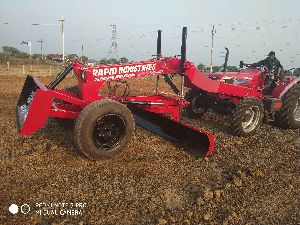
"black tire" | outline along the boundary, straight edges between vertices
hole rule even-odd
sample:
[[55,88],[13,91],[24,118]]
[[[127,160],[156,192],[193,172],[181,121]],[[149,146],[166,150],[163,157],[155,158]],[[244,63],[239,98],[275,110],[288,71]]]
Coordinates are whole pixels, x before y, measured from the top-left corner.
[[[75,120],[71,119],[61,118],[57,118],[57,117],[55,118],[56,122],[60,125],[59,126],[67,130],[72,130],[74,128]],[[67,87],[62,90],[64,90],[73,94],[78,95],[78,89],[77,85],[74,85]],[[68,103],[63,101],[58,100],[57,103],[66,103],[64,104]]]
[[235,135],[240,136],[249,136],[255,133],[256,130],[258,129],[262,122],[263,112],[263,103],[259,100],[255,98],[246,98],[242,100],[241,100],[239,104],[236,106],[231,124],[232,133]]
[[92,103],[85,107],[75,122],[74,135],[75,143],[78,149],[88,157],[97,160],[111,157],[123,150],[131,139],[135,126],[133,115],[126,106],[116,101],[110,100],[100,100]]
[[282,128],[289,129],[295,129],[300,128],[300,84],[295,84],[283,97],[282,102],[283,104],[281,109],[276,115],[275,121],[278,126]]
[[207,105],[207,101],[206,94],[203,92],[190,89],[185,95],[184,99],[190,102],[190,103],[185,109],[185,111],[184,111],[187,117],[194,118],[200,118],[208,109]]

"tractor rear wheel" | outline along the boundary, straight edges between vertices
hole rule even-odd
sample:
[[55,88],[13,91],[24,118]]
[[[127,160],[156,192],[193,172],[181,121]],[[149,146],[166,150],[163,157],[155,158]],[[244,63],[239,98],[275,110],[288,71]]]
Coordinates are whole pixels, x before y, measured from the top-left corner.
[[135,126],[133,115],[126,106],[116,101],[110,100],[100,100],[92,103],[85,107],[75,122],[74,137],[77,148],[88,157],[97,160],[111,157],[124,149],[127,144],[131,139]]
[[263,111],[263,106],[262,102],[255,98],[246,98],[242,100],[241,100],[239,104],[236,106],[231,124],[232,133],[238,136],[249,136],[253,134],[258,128],[261,124],[262,123]]
[[282,102],[283,104],[281,110],[277,113],[275,122],[280,126],[280,127],[288,129],[293,129],[300,128],[300,84],[295,84],[283,97]]
[[185,95],[184,99],[190,102],[190,103],[185,109],[185,113],[188,117],[193,118],[199,118],[208,110],[207,103],[206,95],[204,92],[196,91],[192,89],[190,89]]
[[[67,130],[72,130],[74,128],[75,120],[71,119],[63,118],[55,118],[56,122],[60,125],[59,126]],[[67,87],[62,90],[69,92],[73,94],[78,95],[78,89],[77,85],[74,85]],[[59,100],[55,102],[60,103],[68,104],[67,102]]]

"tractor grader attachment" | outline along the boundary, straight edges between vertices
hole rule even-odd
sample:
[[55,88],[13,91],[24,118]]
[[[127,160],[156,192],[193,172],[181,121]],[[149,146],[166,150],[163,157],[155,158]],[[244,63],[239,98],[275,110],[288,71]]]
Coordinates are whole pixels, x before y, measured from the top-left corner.
[[[196,67],[186,60],[186,30],[184,26],[182,36],[181,57],[161,57],[161,31],[158,32],[157,47],[157,53],[156,58],[146,61],[122,64],[89,66],[77,61],[71,63],[49,84],[42,84],[36,77],[29,75],[26,79],[16,107],[17,120],[19,133],[24,136],[29,135],[44,127],[48,117],[53,117],[59,121],[63,121],[74,125],[74,139],[76,147],[87,156],[96,160],[109,157],[123,150],[130,140],[136,124],[141,127],[169,140],[173,143],[181,146],[199,156],[209,155],[214,149],[214,135],[180,121],[180,111],[190,103],[183,98],[184,79],[188,79],[188,83],[193,83],[193,74],[188,75],[187,71]],[[117,96],[111,87],[110,82],[125,82],[129,79],[146,77],[148,76],[163,76],[165,80],[179,97],[175,98],[165,96],[159,93],[157,85],[155,96],[133,96],[126,92],[121,96]],[[73,69],[79,82],[76,86],[65,90],[57,88],[60,83]],[[181,74],[181,84],[178,88],[170,77],[176,74]],[[99,92],[106,84],[110,89],[108,95],[100,96]],[[202,80],[195,79],[196,85]],[[217,88],[217,81],[212,88]]]
[[[173,143],[179,145],[196,156],[204,156],[208,155],[213,151],[214,145],[214,135],[180,121],[179,118],[180,109],[189,103],[184,101],[180,102],[177,100],[161,95],[155,96],[134,96],[123,98],[116,98],[113,100],[126,104],[128,108],[133,115],[135,123],[139,126],[161,137],[168,139]],[[16,107],[18,130],[22,136],[27,136],[44,127],[48,117],[55,117],[76,120],[82,111],[89,103],[81,100],[79,96],[75,96],[71,93],[64,92],[56,90],[50,90],[44,85],[34,76],[27,76],[25,83]],[[53,101],[55,98],[65,102],[64,104],[58,104]],[[172,115],[167,118],[166,114]],[[72,101],[72,104],[66,103]]]

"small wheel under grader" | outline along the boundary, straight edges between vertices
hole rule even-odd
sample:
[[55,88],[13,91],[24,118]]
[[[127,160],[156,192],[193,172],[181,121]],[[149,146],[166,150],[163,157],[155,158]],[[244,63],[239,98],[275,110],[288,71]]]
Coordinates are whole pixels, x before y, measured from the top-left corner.
[[206,93],[190,89],[185,95],[184,99],[190,102],[190,103],[185,109],[185,113],[188,117],[193,118],[200,118],[208,109],[206,102],[207,102],[206,97]]
[[133,132],[135,128],[135,124],[133,116],[129,109],[125,105],[113,100],[100,100],[92,103],[85,107],[75,122],[74,135],[75,143],[78,149],[88,157],[95,160],[99,160],[104,158],[108,158],[117,154],[123,149],[131,139]]

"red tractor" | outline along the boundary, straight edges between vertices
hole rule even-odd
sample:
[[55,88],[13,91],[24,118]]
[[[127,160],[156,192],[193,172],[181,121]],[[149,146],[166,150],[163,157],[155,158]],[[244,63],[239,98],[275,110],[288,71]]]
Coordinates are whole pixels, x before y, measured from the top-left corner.
[[[180,121],[180,111],[185,108],[196,115],[206,110],[212,100],[225,106],[229,109],[235,109],[235,116],[244,118],[255,114],[257,119],[255,128],[261,121],[263,107],[275,111],[281,108],[281,100],[271,98],[265,99],[266,107],[263,106],[263,97],[259,88],[263,89],[258,74],[254,74],[252,80],[248,82],[251,86],[230,83],[207,76],[197,69],[194,64],[186,60],[186,40],[187,28],[184,26],[182,34],[181,57],[161,57],[161,31],[158,32],[157,47],[157,56],[152,60],[122,64],[89,66],[76,61],[71,63],[48,84],[42,84],[38,79],[31,75],[27,77],[16,107],[18,129],[21,135],[26,136],[31,134],[44,127],[48,117],[55,117],[59,123],[66,125],[74,125],[74,140],[77,148],[87,156],[96,160],[111,156],[121,151],[130,140],[136,124],[152,132],[182,145],[198,155],[209,155],[214,149],[214,135],[189,125]],[[149,76],[157,76],[157,85],[161,75],[180,98],[173,98],[161,95],[156,87],[156,94],[151,96],[136,96],[130,95],[130,91],[125,91],[120,97],[115,94],[115,87],[111,87],[111,81],[126,83],[127,79],[142,78]],[[64,89],[56,88],[71,70],[75,73],[78,81],[78,85]],[[171,77],[177,74],[181,77],[180,88],[175,85]],[[99,94],[106,84],[110,92],[104,96]],[[287,100],[294,99],[292,88],[285,96]],[[184,100],[184,86],[192,88]],[[280,113],[278,117],[285,118],[285,113]],[[246,119],[242,119],[241,126],[247,123]],[[245,78],[250,72],[245,71]],[[237,123],[235,128],[240,129]],[[285,105],[283,100],[283,110]]]
[[[241,87],[244,93],[239,96],[228,95],[221,91],[218,93],[207,92],[191,85],[189,90],[186,94],[185,99],[191,103],[186,109],[187,115],[191,117],[199,117],[209,109],[215,112],[231,116],[232,118],[230,127],[231,127],[233,134],[240,136],[247,136],[253,134],[263,121],[267,122],[272,121],[278,126],[284,128],[300,128],[300,79],[294,76],[281,77],[274,85],[270,91],[265,92],[266,87],[265,82],[266,77],[272,75],[266,67],[260,68],[253,68],[251,64],[244,64],[241,60],[239,72],[219,72],[207,74],[210,79],[234,85],[236,87]],[[227,64],[228,54],[226,56],[225,65]],[[245,65],[250,68],[242,69]]]

